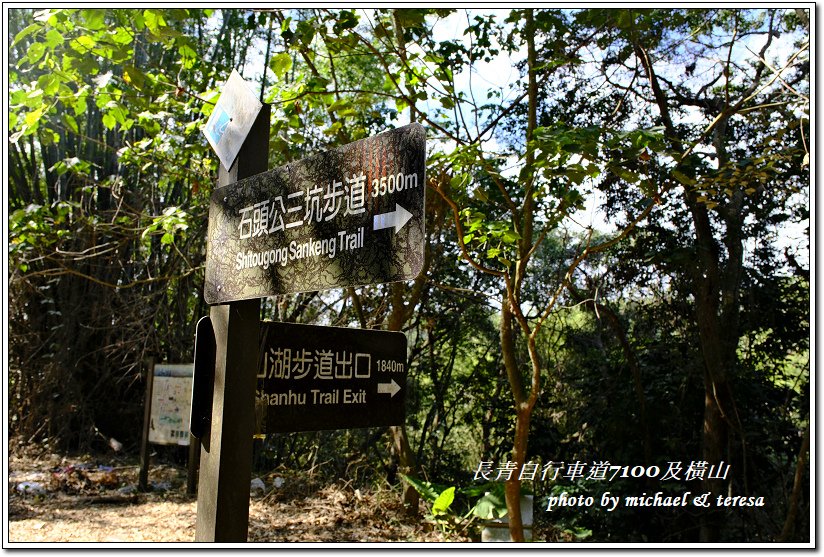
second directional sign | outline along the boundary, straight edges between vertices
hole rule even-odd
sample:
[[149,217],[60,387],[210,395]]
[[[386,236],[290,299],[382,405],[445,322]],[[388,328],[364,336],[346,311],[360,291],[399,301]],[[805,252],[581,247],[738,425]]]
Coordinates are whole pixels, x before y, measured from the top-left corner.
[[417,277],[422,267],[424,255],[425,129],[417,123],[406,126],[283,166],[215,190],[211,198],[204,293],[207,303],[214,304],[288,293],[407,280]]
[[398,425],[404,423],[406,392],[407,343],[404,333],[270,322],[263,322],[261,326],[261,347],[256,398],[257,431],[264,433],[306,431]]

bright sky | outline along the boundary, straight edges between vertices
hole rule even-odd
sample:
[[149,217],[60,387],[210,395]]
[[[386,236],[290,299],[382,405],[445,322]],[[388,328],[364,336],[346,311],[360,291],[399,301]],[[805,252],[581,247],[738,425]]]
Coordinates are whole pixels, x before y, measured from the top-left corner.
[[[515,64],[525,58],[525,48],[523,53],[516,53],[512,59],[503,50],[491,62],[477,61],[470,70],[465,70],[455,76],[456,89],[464,93],[469,100],[473,99],[480,105],[487,103],[487,90],[497,90],[502,92],[501,104],[506,105],[520,93],[515,85],[520,76]],[[464,32],[475,15],[495,14],[497,21],[504,21],[510,9],[484,10],[459,9],[447,17],[437,20],[433,28],[434,38],[439,41],[446,40],[462,40],[465,46],[470,47],[469,38]],[[593,227],[603,232],[613,232],[615,227],[608,222],[600,208],[604,199],[594,191],[587,198],[586,209],[573,216],[569,223],[571,230]],[[786,59],[794,50],[792,43],[794,37],[788,33],[774,38],[766,58],[777,70],[781,65],[780,59]],[[776,234],[776,241],[783,247],[800,247],[806,240],[805,229],[807,222],[787,228]],[[761,48],[764,39],[761,35],[739,42],[731,54],[733,60],[751,59]],[[262,63],[262,51],[266,48],[264,43],[260,48],[259,59],[253,60],[247,65],[247,77],[258,81]],[[475,130],[482,128],[482,123],[472,119],[474,115],[470,103],[462,103],[461,109],[464,120]],[[682,63],[676,62],[667,67],[659,64],[658,71],[681,78],[684,70]],[[706,63],[694,70],[696,80],[705,80],[708,73],[713,71],[712,64]],[[499,147],[493,137],[485,137],[484,148],[494,151]],[[441,104],[428,101],[421,103],[421,108],[430,112]],[[699,122],[700,114],[694,109],[685,121]],[[372,19],[371,10],[361,10],[361,18]],[[593,49],[589,54],[597,61],[603,53]],[[799,257],[803,265],[808,259],[806,253],[799,249]],[[408,122],[408,113],[401,116],[400,123]],[[510,172],[514,173],[518,170],[514,160]],[[409,49],[421,53],[421,49],[412,45]],[[813,151],[813,138],[809,138],[812,153]],[[749,245],[748,250],[754,249],[756,245]],[[719,59],[714,64],[725,62]]]

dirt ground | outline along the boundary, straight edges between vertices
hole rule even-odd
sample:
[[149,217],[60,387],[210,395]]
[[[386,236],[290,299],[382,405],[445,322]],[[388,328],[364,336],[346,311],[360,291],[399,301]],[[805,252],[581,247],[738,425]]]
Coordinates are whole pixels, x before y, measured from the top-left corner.
[[[124,543],[157,542],[194,542],[197,506],[196,497],[186,494],[186,469],[168,465],[152,465],[149,476],[151,491],[141,494],[137,489],[139,465],[120,461],[101,462],[90,457],[73,459],[52,455],[36,457],[10,456],[8,486],[8,543],[93,542]],[[248,541],[261,543],[278,542],[452,542],[471,541],[468,537],[453,533],[445,533],[422,519],[411,519],[405,515],[397,492],[390,489],[363,491],[348,484],[316,485],[311,480],[284,473],[272,473],[254,480],[250,509]]]

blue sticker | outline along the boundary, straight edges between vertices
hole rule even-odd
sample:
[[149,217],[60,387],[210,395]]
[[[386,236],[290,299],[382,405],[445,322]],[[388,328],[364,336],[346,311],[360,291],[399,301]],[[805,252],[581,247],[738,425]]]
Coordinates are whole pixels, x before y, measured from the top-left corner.
[[206,127],[205,132],[211,140],[214,145],[217,145],[222,137],[225,133],[231,119],[227,112],[221,107],[217,106],[208,126]]

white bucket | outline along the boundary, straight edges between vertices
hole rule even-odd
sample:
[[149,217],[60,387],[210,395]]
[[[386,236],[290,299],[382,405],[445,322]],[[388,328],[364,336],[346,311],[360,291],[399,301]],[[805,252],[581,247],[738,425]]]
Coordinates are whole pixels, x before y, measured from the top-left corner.
[[[509,542],[513,541],[510,536],[508,515],[503,518],[485,522],[481,537],[481,542]],[[525,541],[532,541],[533,507],[534,495],[522,495],[520,499],[520,508]]]

